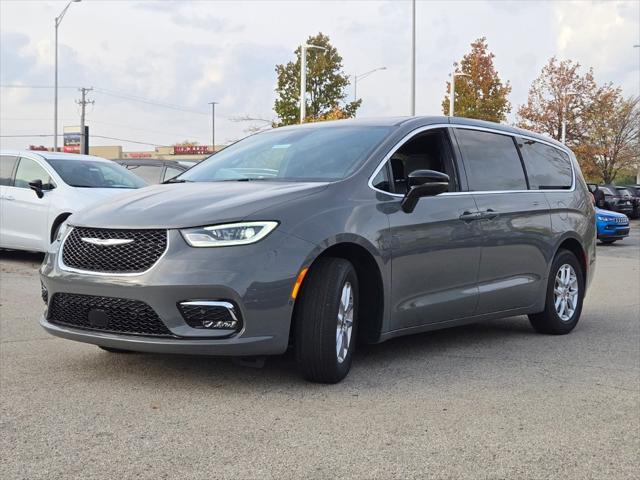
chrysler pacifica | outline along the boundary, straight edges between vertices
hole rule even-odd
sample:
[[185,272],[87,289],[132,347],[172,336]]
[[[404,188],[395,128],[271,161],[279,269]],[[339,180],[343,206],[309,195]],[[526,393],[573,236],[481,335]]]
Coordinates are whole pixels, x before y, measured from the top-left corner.
[[501,317],[527,315],[534,330],[548,334],[566,334],[576,326],[595,264],[595,216],[590,196],[572,151],[552,139],[507,126],[458,118],[428,117],[339,121],[280,128],[257,134],[235,143],[167,183],[138,190],[73,216],[50,248],[41,270],[42,291],[47,307],[40,324],[53,335],[93,344],[113,353],[130,351],[251,357],[280,354],[293,347],[301,371],[307,379],[320,382],[339,382],[349,371],[357,342],[375,343],[399,336]]

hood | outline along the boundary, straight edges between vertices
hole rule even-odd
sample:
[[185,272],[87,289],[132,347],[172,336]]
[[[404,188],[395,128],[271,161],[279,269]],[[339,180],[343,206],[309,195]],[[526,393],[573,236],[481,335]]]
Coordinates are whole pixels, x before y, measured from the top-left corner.
[[325,183],[313,183],[258,181],[238,182],[202,182],[156,185],[132,191],[96,206],[85,209],[74,215],[71,225],[102,228],[183,228],[241,220],[249,215],[263,209],[321,191],[329,184]]
[[628,217],[624,214],[616,212],[603,209],[596,207],[595,210],[597,215],[599,215],[616,218],[622,218],[622,217],[626,218]]

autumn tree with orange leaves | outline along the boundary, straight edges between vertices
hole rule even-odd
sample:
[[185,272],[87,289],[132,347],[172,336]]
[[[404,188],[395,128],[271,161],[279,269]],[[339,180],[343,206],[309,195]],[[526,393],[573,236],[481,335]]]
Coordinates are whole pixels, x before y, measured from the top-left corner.
[[[457,77],[455,87],[454,112],[456,116],[499,122],[504,121],[511,110],[511,106],[507,97],[511,91],[511,87],[508,81],[503,84],[493,64],[494,54],[489,52],[486,38],[482,37],[471,44],[471,52],[465,55],[459,64],[454,64],[455,73],[462,73],[469,76]],[[446,84],[446,92],[442,105],[444,115],[449,115],[449,102],[450,80]]]
[[619,172],[637,168],[638,116],[638,98],[623,98],[620,88],[614,88],[610,83],[599,86],[595,81],[592,68],[583,73],[580,64],[569,60],[560,61],[553,56],[530,87],[527,103],[518,109],[517,126],[523,128],[547,135],[561,141],[563,121],[566,129],[565,144],[574,150],[585,176],[599,179],[607,183],[613,182]]

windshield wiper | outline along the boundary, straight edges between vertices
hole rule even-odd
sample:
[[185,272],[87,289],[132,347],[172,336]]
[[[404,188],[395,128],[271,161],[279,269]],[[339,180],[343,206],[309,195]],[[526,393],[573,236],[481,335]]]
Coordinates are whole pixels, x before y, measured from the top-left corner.
[[183,179],[173,178],[171,179],[166,180],[160,183],[164,184],[179,183],[185,183],[190,181]]

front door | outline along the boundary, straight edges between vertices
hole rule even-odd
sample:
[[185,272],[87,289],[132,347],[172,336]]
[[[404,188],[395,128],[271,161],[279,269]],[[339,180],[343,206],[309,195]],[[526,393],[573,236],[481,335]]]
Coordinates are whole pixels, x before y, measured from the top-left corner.
[[15,178],[12,186],[5,187],[3,201],[3,217],[2,221],[3,243],[10,247],[23,249],[44,250],[48,244],[50,232],[48,232],[48,218],[50,202],[50,192],[45,192],[43,197],[39,198],[29,186],[29,182],[40,180],[45,184],[51,184],[52,180],[46,170],[34,160],[27,158],[19,158]]
[[414,135],[391,155],[388,166],[391,179],[390,186],[398,197],[407,192],[406,178],[412,171],[422,169],[436,170],[448,174],[451,180],[449,192],[437,196],[421,198],[412,213],[405,213],[399,207],[389,213],[390,230],[392,245],[392,329],[409,328],[467,317],[473,314],[477,301],[477,275],[479,267],[482,237],[479,222],[473,220],[477,209],[472,194],[459,192],[459,178],[447,129],[430,129]]

